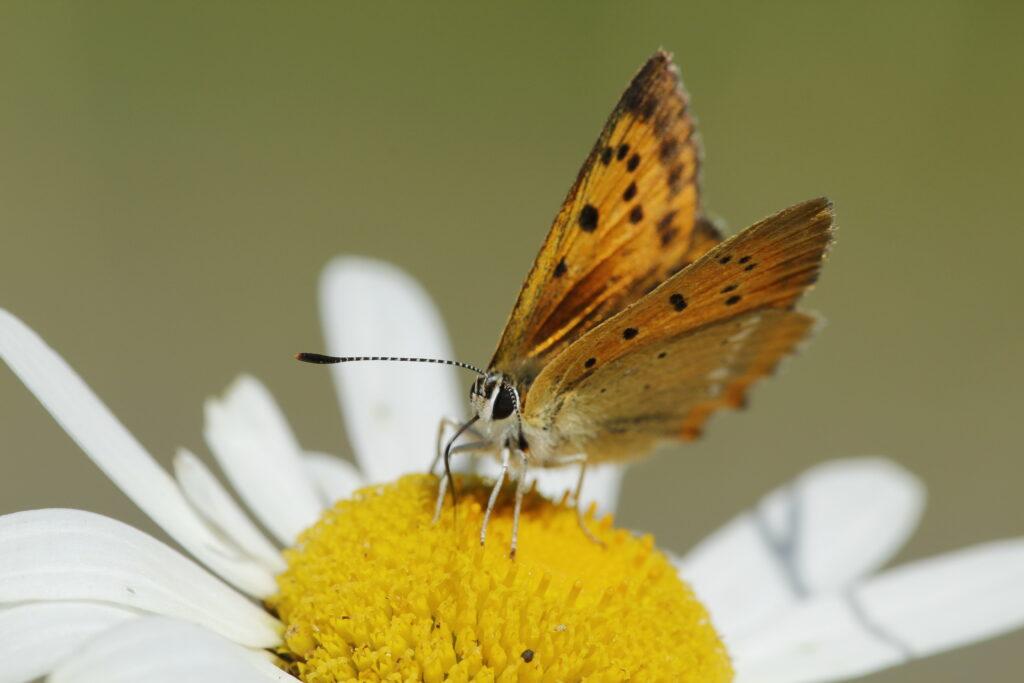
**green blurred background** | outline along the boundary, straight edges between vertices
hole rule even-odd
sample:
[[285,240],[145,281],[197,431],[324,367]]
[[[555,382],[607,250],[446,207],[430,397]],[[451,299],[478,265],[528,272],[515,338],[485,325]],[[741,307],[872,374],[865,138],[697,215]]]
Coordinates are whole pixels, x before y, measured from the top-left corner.
[[[734,231],[784,206],[822,193],[834,198],[840,226],[838,245],[809,304],[830,322],[804,356],[755,390],[750,410],[717,417],[701,443],[668,451],[631,469],[625,484],[619,520],[630,527],[653,530],[662,545],[680,552],[775,485],[822,459],[864,454],[886,454],[923,476],[931,499],[921,530],[898,559],[905,560],[1024,532],[1020,427],[1024,232],[1018,195],[1024,178],[1022,10],[1005,3],[537,3],[504,10],[468,3],[204,2],[3,2],[0,13],[0,305],[18,314],[61,352],[164,465],[178,444],[202,450],[201,406],[240,372],[253,372],[272,388],[307,448],[347,453],[328,374],[306,373],[289,356],[322,346],[314,294],[320,267],[336,253],[358,253],[389,259],[414,273],[436,297],[451,327],[459,359],[486,364],[516,292],[567,188],[627,79],[658,46],[675,52],[707,149],[702,179],[707,207]],[[52,506],[87,508],[158,531],[103,477],[7,370],[0,372],[0,512]],[[1024,635],[1018,634],[875,676],[876,681],[1004,680],[1019,664]]]

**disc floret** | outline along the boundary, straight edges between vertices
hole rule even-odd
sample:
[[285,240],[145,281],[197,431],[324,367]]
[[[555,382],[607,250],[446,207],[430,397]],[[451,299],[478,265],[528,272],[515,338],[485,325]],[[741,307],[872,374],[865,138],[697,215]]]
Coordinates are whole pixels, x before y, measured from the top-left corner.
[[511,497],[502,496],[490,521],[487,546],[479,546],[479,530],[491,485],[471,477],[459,480],[460,498],[454,510],[447,508],[437,524],[430,524],[437,478],[412,474],[392,484],[364,489],[349,500],[341,501],[301,537],[296,547],[286,552],[289,568],[278,578],[280,592],[267,602],[287,626],[280,655],[284,667],[309,683],[357,680],[525,680],[670,680],[707,682],[732,680],[730,661],[705,611],[649,536],[639,538],[612,526],[611,517],[589,522],[604,546],[592,542],[579,530],[574,509],[530,492],[524,502],[517,560],[508,559],[512,511]]

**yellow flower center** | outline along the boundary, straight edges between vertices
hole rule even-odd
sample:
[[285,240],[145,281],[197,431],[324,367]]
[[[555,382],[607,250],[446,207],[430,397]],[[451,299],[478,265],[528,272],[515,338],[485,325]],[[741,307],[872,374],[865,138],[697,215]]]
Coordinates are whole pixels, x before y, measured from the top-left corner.
[[605,545],[596,545],[579,530],[574,509],[529,492],[524,500],[516,559],[509,558],[512,511],[510,496],[503,493],[489,523],[486,547],[479,546],[479,533],[491,484],[470,476],[457,481],[459,500],[454,512],[447,503],[439,522],[431,524],[438,479],[431,476],[409,475],[392,484],[364,489],[349,500],[341,501],[299,539],[297,547],[285,552],[290,568],[278,577],[280,592],[267,602],[287,626],[279,656],[283,667],[307,683],[333,683],[339,681],[686,681],[706,683],[732,680],[729,658],[709,621],[707,613],[651,539],[613,528],[610,516],[588,525]]

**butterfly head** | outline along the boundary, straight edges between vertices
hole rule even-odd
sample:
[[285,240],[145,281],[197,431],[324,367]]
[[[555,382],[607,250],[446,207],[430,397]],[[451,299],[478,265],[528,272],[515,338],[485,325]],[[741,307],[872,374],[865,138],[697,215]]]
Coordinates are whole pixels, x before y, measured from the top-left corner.
[[510,442],[518,445],[521,440],[520,400],[516,389],[506,376],[500,373],[489,373],[473,382],[470,393],[470,404],[473,412],[480,420],[485,430],[495,443],[504,444]]

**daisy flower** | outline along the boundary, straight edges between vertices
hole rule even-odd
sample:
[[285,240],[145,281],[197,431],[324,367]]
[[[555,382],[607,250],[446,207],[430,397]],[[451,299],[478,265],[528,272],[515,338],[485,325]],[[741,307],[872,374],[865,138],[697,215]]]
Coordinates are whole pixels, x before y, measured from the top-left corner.
[[[601,467],[586,482],[591,526],[605,546],[594,545],[579,532],[572,507],[532,491],[524,505],[518,560],[507,559],[511,507],[499,502],[485,548],[475,542],[488,488],[474,475],[461,475],[459,503],[431,525],[436,478],[426,475],[441,416],[458,417],[464,409],[454,370],[448,367],[371,364],[332,367],[358,467],[333,456],[303,450],[265,386],[246,376],[206,406],[205,440],[246,511],[199,458],[183,449],[175,457],[173,475],[166,472],[57,354],[16,317],[0,310],[0,355],[92,460],[193,558],[121,522],[84,511],[54,509],[19,512],[0,517],[0,683],[23,683],[44,675],[56,683],[163,681],[231,682],[378,680],[426,681],[669,680],[791,683],[848,679],[1008,631],[1024,623],[1024,538],[994,542],[880,571],[912,532],[923,507],[923,487],[910,473],[882,458],[860,458],[823,463],[769,494],[679,559],[661,553],[648,538],[612,527],[621,470]],[[389,265],[348,257],[330,264],[321,285],[329,352],[452,357],[438,312],[417,284]],[[538,490],[560,495],[572,482],[557,472],[540,475]]]

